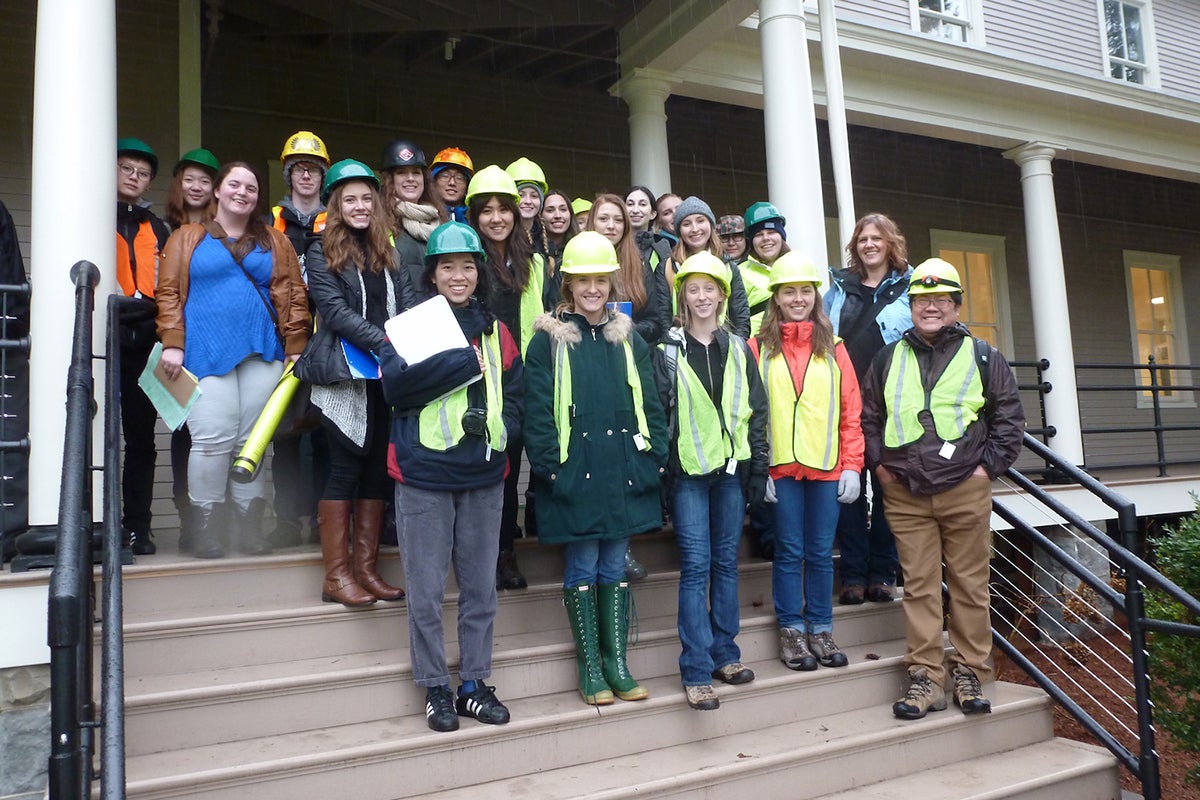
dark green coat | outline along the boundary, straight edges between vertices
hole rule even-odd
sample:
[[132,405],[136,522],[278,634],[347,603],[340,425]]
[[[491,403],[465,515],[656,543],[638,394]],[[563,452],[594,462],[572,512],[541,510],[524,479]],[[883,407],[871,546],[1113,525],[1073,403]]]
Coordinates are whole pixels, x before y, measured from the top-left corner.
[[[664,413],[655,386],[648,347],[636,333],[628,317],[618,313],[594,329],[582,316],[565,312],[560,318],[547,313],[536,320],[525,363],[526,405],[524,440],[531,469],[539,540],[546,543],[564,543],[589,539],[617,539],[661,528],[660,482],[670,448]],[[574,408],[567,459],[560,463],[558,434],[554,415],[554,343],[569,345]],[[639,452],[632,438],[638,431],[631,390],[627,382],[623,344],[628,338],[640,378],[651,451]]]

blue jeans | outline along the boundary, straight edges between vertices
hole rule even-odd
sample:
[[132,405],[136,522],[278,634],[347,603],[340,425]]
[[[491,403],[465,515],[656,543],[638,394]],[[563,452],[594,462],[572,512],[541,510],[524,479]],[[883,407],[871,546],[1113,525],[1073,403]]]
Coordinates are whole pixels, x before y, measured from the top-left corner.
[[883,494],[874,473],[870,473],[872,489],[871,510],[868,524],[868,503],[866,489],[866,471],[861,478],[862,493],[856,503],[841,506],[836,538],[840,556],[840,573],[842,586],[866,586],[870,584],[895,585],[898,561],[895,539],[884,513]]
[[565,549],[565,564],[564,587],[569,588],[582,585],[615,584],[625,580],[625,553],[628,547],[629,537],[624,537],[619,539],[592,539],[569,543]]
[[837,499],[838,481],[779,478],[774,481],[778,501],[775,507],[775,556],[772,575],[774,603],[779,626],[792,628],[809,633],[832,633],[832,611],[833,577],[832,550],[839,511]]
[[713,476],[679,477],[673,499],[673,518],[681,559],[678,610],[678,630],[682,646],[679,662],[683,686],[710,685],[714,669],[740,660],[740,651],[734,640],[739,630],[738,578],[737,559],[739,542],[744,520],[745,500],[739,476],[723,473]]

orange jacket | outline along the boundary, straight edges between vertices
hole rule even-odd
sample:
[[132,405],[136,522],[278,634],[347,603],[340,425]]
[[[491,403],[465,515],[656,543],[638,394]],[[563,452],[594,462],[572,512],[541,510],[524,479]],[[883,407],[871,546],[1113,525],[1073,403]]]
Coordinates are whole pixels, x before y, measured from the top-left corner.
[[[841,401],[839,433],[840,439],[840,459],[835,469],[828,472],[814,469],[795,463],[770,467],[771,478],[789,477],[797,479],[824,480],[837,480],[844,469],[862,472],[864,463],[864,440],[860,422],[862,407],[860,391],[854,368],[844,344],[839,339],[834,350],[835,360],[841,372]],[[803,389],[804,376],[812,354],[811,342],[812,322],[782,324],[782,351],[791,371],[797,397]],[[757,337],[748,341],[756,359],[760,360],[759,341]],[[771,407],[768,412],[768,425],[774,412],[775,399],[771,398]],[[786,413],[793,413],[790,406]]]

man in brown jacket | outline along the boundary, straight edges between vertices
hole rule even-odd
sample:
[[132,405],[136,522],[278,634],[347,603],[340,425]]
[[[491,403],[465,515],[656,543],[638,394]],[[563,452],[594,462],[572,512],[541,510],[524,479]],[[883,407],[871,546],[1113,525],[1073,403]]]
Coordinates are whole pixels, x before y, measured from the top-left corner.
[[996,349],[976,340],[958,320],[963,288],[955,267],[935,257],[915,268],[909,286],[913,325],[900,340],[879,352],[864,377],[862,424],[866,442],[866,465],[874,469],[882,488],[885,512],[895,537],[905,583],[903,605],[906,623],[908,690],[892,707],[895,717],[914,720],[946,707],[942,595],[943,561],[950,598],[949,638],[955,651],[951,656],[954,701],[966,714],[991,712],[981,685],[992,677],[989,594],[991,483],[1014,463],[1021,450],[1025,420],[1015,380],[1007,361]]

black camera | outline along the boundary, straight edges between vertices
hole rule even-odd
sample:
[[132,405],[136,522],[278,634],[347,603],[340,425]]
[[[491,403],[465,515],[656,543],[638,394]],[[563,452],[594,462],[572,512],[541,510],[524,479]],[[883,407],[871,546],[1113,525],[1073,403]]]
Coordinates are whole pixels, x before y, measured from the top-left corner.
[[462,426],[465,433],[480,436],[486,436],[487,432],[487,417],[485,409],[477,408],[468,408],[464,413],[462,419]]

